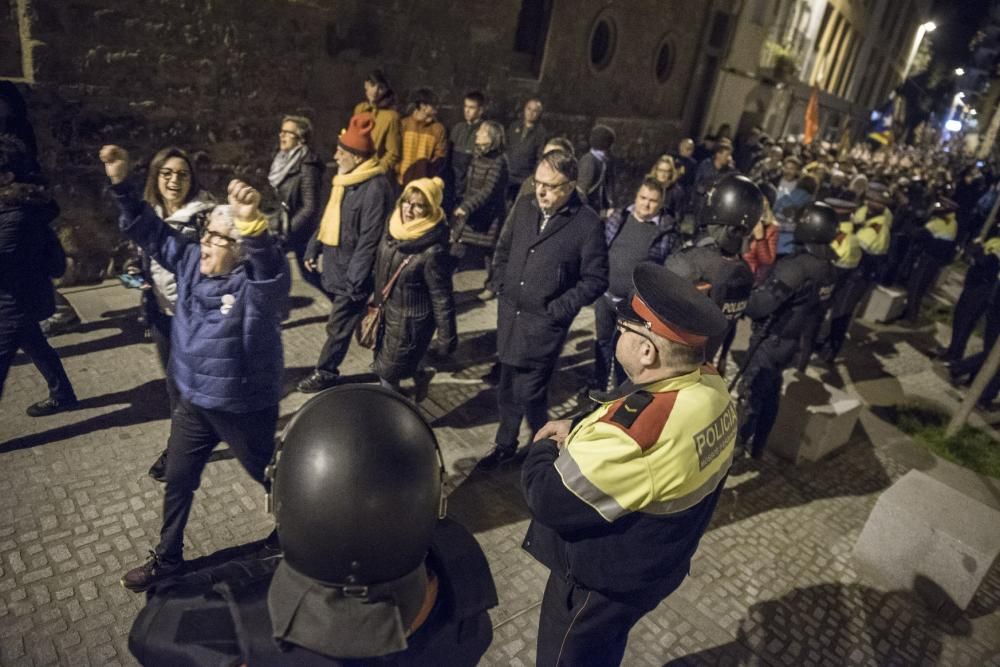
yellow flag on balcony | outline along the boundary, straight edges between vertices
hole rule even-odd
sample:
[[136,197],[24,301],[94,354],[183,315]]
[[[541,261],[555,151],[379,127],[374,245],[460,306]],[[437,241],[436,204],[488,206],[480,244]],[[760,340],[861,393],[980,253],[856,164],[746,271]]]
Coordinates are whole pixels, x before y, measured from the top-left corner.
[[806,108],[804,128],[804,142],[807,146],[812,143],[819,131],[819,127],[820,123],[819,114],[818,87],[814,85]]

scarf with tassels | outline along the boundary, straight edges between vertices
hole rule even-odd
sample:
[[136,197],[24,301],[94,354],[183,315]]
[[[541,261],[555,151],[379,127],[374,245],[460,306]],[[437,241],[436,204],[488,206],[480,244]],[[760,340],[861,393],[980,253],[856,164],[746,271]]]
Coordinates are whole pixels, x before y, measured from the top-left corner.
[[332,192],[321,221],[317,240],[326,246],[338,246],[340,241],[341,207],[346,187],[360,184],[374,177],[383,173],[383,169],[375,158],[370,158],[356,167],[353,171],[347,174],[333,176],[332,182]]

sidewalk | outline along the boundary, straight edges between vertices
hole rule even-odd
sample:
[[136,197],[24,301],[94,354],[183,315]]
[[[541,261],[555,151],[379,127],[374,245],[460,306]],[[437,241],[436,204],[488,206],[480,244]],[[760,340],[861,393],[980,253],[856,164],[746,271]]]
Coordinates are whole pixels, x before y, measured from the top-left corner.
[[[858,575],[851,558],[851,550],[879,494],[912,467],[938,465],[897,438],[898,433],[867,409],[848,446],[821,462],[796,466],[769,458],[758,468],[733,474],[683,587],[641,622],[632,633],[624,665],[706,665],[729,664],[805,665],[886,664],[1000,665],[1000,567],[996,567],[966,613],[957,618],[939,618],[906,592],[883,590]],[[0,599],[0,665],[135,665],[126,647],[128,629],[143,600],[117,585],[123,569],[143,560],[157,536],[162,488],[144,474],[165,443],[168,429],[164,383],[152,345],[142,341],[130,309],[139,295],[110,283],[65,290],[84,322],[77,331],[52,338],[82,399],[80,410],[36,420],[24,416],[24,408],[46,394],[41,376],[21,358],[12,369],[0,412]],[[528,522],[515,468],[491,475],[471,474],[475,461],[490,449],[495,424],[495,391],[479,379],[490,367],[495,346],[495,304],[476,301],[483,273],[467,271],[456,276],[461,342],[454,359],[441,366],[421,407],[436,429],[448,470],[449,511],[475,533],[490,560],[501,603],[492,613],[496,636],[483,665],[532,665],[539,604],[547,572],[519,548]],[[839,384],[871,405],[895,403],[907,396],[925,396],[950,406],[959,394],[933,373],[924,353],[944,328],[917,330],[866,325],[855,327],[846,360],[834,370],[808,373]],[[190,559],[267,535],[273,526],[260,491],[232,459],[209,464],[196,500],[187,534]],[[287,373],[281,414],[286,419],[308,398],[291,390],[311,369],[324,338],[326,299],[297,279],[291,319],[283,325]],[[587,308],[576,321],[551,390],[554,416],[576,410],[591,355],[593,316]],[[365,372],[371,353],[353,347],[344,365],[345,374]],[[743,331],[735,349],[746,349]]]

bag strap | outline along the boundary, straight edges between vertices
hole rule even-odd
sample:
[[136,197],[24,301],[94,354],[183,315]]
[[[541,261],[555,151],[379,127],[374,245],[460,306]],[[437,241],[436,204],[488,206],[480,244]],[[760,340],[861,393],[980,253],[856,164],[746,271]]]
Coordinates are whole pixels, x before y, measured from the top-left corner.
[[380,296],[379,304],[384,303],[389,296],[395,284],[401,273],[413,257],[415,255],[408,255],[400,264],[381,291]]

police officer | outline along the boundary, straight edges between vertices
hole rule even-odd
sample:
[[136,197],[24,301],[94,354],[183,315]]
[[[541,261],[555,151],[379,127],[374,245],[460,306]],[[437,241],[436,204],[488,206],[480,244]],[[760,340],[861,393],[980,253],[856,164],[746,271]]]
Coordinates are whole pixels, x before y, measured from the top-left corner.
[[754,290],[746,310],[746,315],[755,321],[747,369],[744,375],[742,396],[746,402],[744,421],[740,430],[741,442],[754,458],[761,458],[778,411],[783,371],[789,365],[799,346],[802,332],[813,329],[822,318],[834,287],[836,277],[832,263],[833,253],[829,244],[837,235],[838,223],[835,211],[827,204],[817,203],[803,209],[795,228],[796,251],[778,261],[765,283]]
[[833,208],[838,220],[838,232],[830,245],[834,252],[835,284],[829,310],[830,321],[828,334],[822,345],[821,357],[826,362],[833,363],[840,351],[853,318],[854,311],[866,288],[866,284],[857,268],[860,263],[863,253],[855,232],[852,216],[858,207],[856,203],[848,200],[832,198],[823,202]]
[[[965,275],[962,291],[954,309],[952,321],[952,336],[944,358],[947,363],[954,364],[963,359],[968,341],[984,313],[988,314],[994,311],[984,308],[996,291],[1000,276],[1000,238],[994,237],[981,244],[970,244],[966,251],[966,257],[970,264]],[[1000,319],[1000,311],[994,316]]]
[[941,197],[932,208],[932,216],[924,226],[915,231],[913,242],[919,250],[915,264],[910,274],[907,286],[908,295],[905,316],[912,323],[917,323],[922,302],[928,290],[934,285],[942,268],[952,261],[955,254],[958,225],[956,214],[959,204],[946,197]]
[[615,354],[630,379],[604,396],[595,411],[576,420],[551,421],[539,431],[522,468],[522,484],[532,519],[523,547],[551,570],[541,606],[536,665],[543,667],[559,665],[610,667],[621,662],[630,628],[683,582],[691,559],[715,509],[732,458],[737,426],[737,413],[722,378],[703,362],[705,342],[725,331],[728,324],[720,309],[690,282],[651,262],[638,264],[633,275],[635,294],[618,305],[620,335]]
[[857,239],[864,253],[859,266],[860,273],[870,287],[881,280],[887,265],[887,258],[890,245],[893,220],[893,213],[888,207],[892,200],[887,187],[883,183],[873,182],[869,186],[865,196],[867,202],[855,211],[853,218],[856,228]]
[[460,525],[443,517],[442,481],[444,470],[433,432],[413,405],[392,391],[371,385],[352,385],[324,391],[305,404],[287,427],[276,465],[269,469],[278,534],[285,556],[266,549],[174,580],[156,588],[134,623],[129,640],[130,651],[146,667],[225,664],[319,666],[352,665],[476,665],[492,640],[492,627],[487,610],[498,602],[486,558],[472,535]]
[[705,204],[698,213],[698,227],[705,233],[693,246],[668,257],[665,266],[675,273],[692,281],[702,289],[706,289],[709,296],[721,309],[729,324],[723,333],[710,339],[706,347],[707,359],[713,360],[721,344],[735,329],[736,322],[743,313],[753,287],[753,273],[741,256],[744,240],[763,215],[763,196],[757,186],[745,176],[731,175],[722,178],[709,190]]

